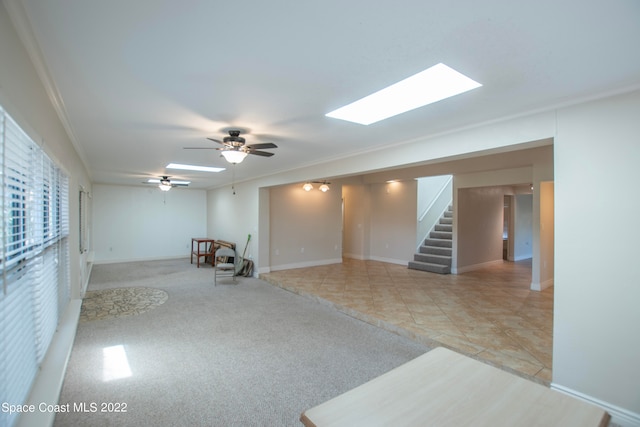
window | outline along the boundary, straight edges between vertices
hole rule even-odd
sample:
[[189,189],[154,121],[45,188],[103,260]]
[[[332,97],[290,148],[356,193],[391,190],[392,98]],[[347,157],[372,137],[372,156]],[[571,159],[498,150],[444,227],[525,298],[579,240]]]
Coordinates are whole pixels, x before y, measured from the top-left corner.
[[[55,332],[60,316],[69,302],[70,290],[68,252],[68,178],[62,171],[0,106],[0,214],[1,218],[0,273],[0,401],[9,405],[19,405],[25,402]],[[17,415],[0,410],[0,425],[10,426],[16,423]]]

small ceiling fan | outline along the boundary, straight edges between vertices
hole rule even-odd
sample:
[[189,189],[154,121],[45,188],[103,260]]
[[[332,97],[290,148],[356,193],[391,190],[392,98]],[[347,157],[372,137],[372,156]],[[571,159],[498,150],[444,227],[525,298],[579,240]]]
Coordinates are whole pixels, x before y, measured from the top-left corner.
[[277,148],[277,145],[272,143],[260,143],[248,145],[245,144],[245,138],[240,136],[241,130],[228,130],[229,136],[224,137],[222,141],[211,138],[206,138],[212,141],[222,145],[222,147],[183,147],[186,149],[213,149],[221,151],[221,155],[230,163],[235,164],[242,162],[247,155],[249,154],[267,157],[273,156],[275,153],[260,150],[267,149]]
[[158,179],[150,179],[144,182],[146,184],[153,184],[157,185],[163,191],[168,191],[174,187],[187,187],[190,181],[171,181],[168,176],[162,176]]

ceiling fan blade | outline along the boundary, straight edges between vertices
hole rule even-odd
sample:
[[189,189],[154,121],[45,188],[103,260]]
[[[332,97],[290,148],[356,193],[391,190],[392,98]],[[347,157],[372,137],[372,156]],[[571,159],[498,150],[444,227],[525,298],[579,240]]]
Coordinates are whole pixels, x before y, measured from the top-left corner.
[[252,150],[247,150],[247,153],[266,157],[269,157],[274,155],[275,154],[271,152]]
[[222,144],[224,145],[225,143],[219,140],[211,138],[207,138],[207,139],[217,143]]
[[260,143],[256,144],[252,144],[246,147],[247,148],[251,150],[254,149],[261,149],[278,148],[276,144],[272,143]]

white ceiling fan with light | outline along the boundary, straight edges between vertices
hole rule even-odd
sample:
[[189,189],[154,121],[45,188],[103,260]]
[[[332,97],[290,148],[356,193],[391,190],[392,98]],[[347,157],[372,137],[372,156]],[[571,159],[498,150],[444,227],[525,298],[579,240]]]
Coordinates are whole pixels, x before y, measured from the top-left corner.
[[144,182],[146,184],[152,184],[157,185],[159,189],[165,192],[169,190],[174,187],[187,187],[190,183],[190,181],[171,181],[168,176],[162,176],[158,179],[152,178]]
[[242,162],[246,156],[250,154],[266,157],[270,157],[274,155],[274,153],[260,150],[277,148],[277,145],[273,143],[259,143],[250,145],[246,145],[246,141],[245,138],[240,136],[241,131],[236,129],[228,130],[229,136],[224,137],[222,141],[212,138],[206,138],[212,141],[222,145],[222,147],[183,147],[186,149],[213,149],[221,151],[221,155],[231,164],[237,164]]

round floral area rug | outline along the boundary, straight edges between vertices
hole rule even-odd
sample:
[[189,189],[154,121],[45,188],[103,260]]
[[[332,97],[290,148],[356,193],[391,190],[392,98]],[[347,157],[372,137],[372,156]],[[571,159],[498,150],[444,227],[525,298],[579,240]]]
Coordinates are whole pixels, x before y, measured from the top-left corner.
[[142,314],[161,305],[167,301],[168,295],[165,291],[158,289],[142,287],[129,287],[127,288],[119,288],[91,291],[87,291],[81,307],[80,321],[82,322],[123,317]]

